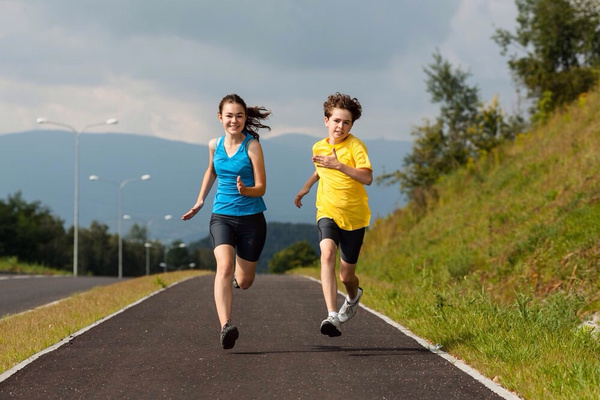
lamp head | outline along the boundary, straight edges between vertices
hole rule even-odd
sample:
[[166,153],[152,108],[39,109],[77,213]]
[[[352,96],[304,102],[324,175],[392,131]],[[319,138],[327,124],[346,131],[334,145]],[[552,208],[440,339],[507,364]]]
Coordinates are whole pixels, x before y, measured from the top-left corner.
[[47,118],[39,117],[41,118],[37,118],[36,122],[39,124],[41,124],[48,123],[48,119]]
[[118,124],[119,121],[115,118],[111,118],[105,121],[107,122],[104,122],[108,125],[113,125]]
[[141,176],[141,180],[147,180],[151,179],[151,175],[147,174]]
[[90,175],[89,178],[89,180],[94,181],[95,181],[99,180],[99,176],[95,175]]

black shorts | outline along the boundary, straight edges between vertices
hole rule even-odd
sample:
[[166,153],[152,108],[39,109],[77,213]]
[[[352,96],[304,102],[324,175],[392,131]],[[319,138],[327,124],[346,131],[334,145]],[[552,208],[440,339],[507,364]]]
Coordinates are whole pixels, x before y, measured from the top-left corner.
[[244,216],[230,216],[218,214],[212,214],[210,221],[210,233],[214,248],[220,245],[225,244],[233,246],[236,250],[238,256],[247,261],[254,262],[258,261],[266,240],[266,221],[263,213]]
[[361,247],[362,246],[366,228],[362,228],[351,231],[340,229],[333,219],[327,218],[320,218],[317,223],[319,232],[319,242],[325,239],[332,239],[340,249],[341,257],[346,263],[353,264],[357,263]]

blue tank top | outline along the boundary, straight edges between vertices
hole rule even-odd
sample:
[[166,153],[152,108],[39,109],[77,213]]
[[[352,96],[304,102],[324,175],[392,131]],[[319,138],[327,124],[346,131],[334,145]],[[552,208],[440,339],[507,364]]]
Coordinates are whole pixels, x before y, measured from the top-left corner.
[[224,147],[224,135],[217,140],[213,160],[213,164],[218,180],[216,193],[213,204],[213,213],[231,216],[243,216],[256,214],[266,210],[266,206],[262,197],[249,197],[240,195],[237,186],[237,177],[240,176],[244,184],[248,187],[252,187],[255,185],[253,168],[247,152],[249,141],[254,139],[251,134],[245,132],[245,138],[235,153],[230,158],[227,154]]

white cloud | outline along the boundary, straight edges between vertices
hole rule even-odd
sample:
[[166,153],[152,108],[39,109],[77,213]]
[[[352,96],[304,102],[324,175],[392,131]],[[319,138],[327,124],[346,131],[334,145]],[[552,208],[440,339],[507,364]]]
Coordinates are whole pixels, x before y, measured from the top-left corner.
[[0,68],[0,112],[4,116],[0,134],[36,128],[35,118],[41,115],[78,126],[113,116],[121,121],[114,131],[143,134],[204,144],[221,131],[216,115],[218,102],[227,93],[238,93],[251,105],[263,105],[272,110],[272,135],[294,132],[323,136],[322,104],[328,94],[339,90],[359,98],[366,112],[356,128],[366,137],[381,137],[410,140],[411,127],[436,112],[425,91],[423,67],[432,61],[431,55],[438,46],[444,56],[473,72],[473,82],[479,85],[485,98],[512,90],[506,63],[490,37],[495,25],[505,27],[516,17],[515,5],[508,0],[425,0],[371,1],[354,0],[251,2],[228,0],[218,2],[138,0],[52,0],[0,0],[0,53],[4,56]]

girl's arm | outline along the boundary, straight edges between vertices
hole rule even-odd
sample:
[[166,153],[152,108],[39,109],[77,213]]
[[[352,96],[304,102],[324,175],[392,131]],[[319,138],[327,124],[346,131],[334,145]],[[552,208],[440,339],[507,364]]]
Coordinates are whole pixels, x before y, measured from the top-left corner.
[[260,197],[264,195],[266,191],[266,174],[262,147],[258,141],[259,140],[252,140],[248,147],[248,153],[254,172],[254,187],[249,187],[245,186],[240,177],[237,178],[237,185],[239,193],[243,196],[252,197]]
[[212,139],[209,143],[209,163],[204,175],[204,176],[196,203],[194,205],[189,211],[182,216],[181,220],[188,220],[194,217],[203,206],[205,199],[210,191],[216,179],[216,173],[214,169],[213,160],[215,148],[216,139]]
[[309,193],[310,190],[313,185],[319,180],[319,176],[316,170],[315,170],[301,189],[296,196],[294,200],[294,204],[300,209],[302,205],[301,201],[304,196]]

